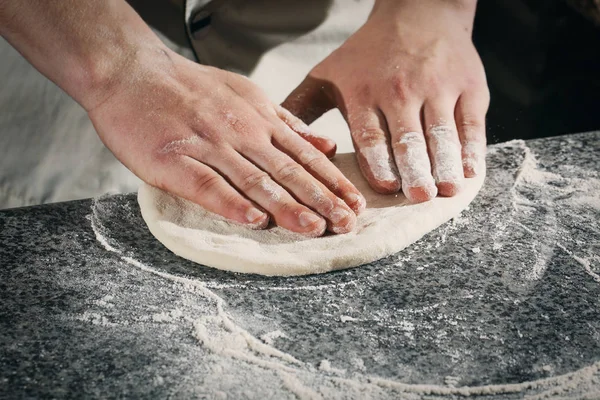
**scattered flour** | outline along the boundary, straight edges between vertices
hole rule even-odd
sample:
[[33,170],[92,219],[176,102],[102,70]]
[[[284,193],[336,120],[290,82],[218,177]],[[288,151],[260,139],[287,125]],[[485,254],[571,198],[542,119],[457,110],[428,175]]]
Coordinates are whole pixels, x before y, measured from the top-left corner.
[[338,375],[343,375],[347,372],[345,370],[332,367],[331,363],[330,361],[325,359],[320,362],[319,366],[319,370],[326,372],[332,373]]
[[266,333],[259,338],[268,345],[272,345],[274,344],[274,340],[280,338],[284,338],[287,336],[280,330],[276,330],[271,332]]
[[[418,399],[426,397],[432,399],[505,395],[515,395],[519,398],[538,399],[561,398],[598,398],[599,392],[594,388],[600,376],[600,362],[566,374],[527,382],[476,386],[459,386],[462,378],[458,376],[447,376],[444,380],[444,385],[409,384],[371,375],[362,359],[354,357],[352,363],[355,372],[344,378],[339,377],[345,370],[333,368],[329,360],[322,360],[317,368],[274,347],[275,338],[284,337],[280,329],[269,332],[257,338],[238,324],[227,311],[227,303],[210,289],[224,288],[260,288],[250,282],[244,283],[226,283],[204,282],[163,272],[141,262],[119,250],[119,245],[108,236],[94,203],[92,207],[91,223],[98,242],[108,251],[116,254],[121,261],[141,271],[178,284],[190,295],[201,297],[212,305],[212,309],[194,315],[188,311],[166,311],[153,314],[152,319],[166,320],[176,318],[193,328],[193,335],[204,348],[214,354],[215,374],[221,374],[225,365],[233,366],[236,374],[260,377],[265,385],[278,384],[299,399],[344,398],[352,399],[373,398],[397,398]],[[540,206],[526,194],[530,185],[537,189],[546,185],[549,178],[557,179],[534,171],[523,170],[537,165],[525,158],[518,176],[519,183],[512,188],[515,201],[513,205],[514,220],[491,221],[498,224],[499,233],[493,242],[492,249],[498,251],[509,245],[507,233],[516,227],[526,234],[532,233],[516,224],[519,213],[528,213]],[[264,289],[280,291],[308,291],[311,295],[348,285],[362,285],[357,279],[335,285],[328,283],[320,285],[263,287]],[[403,315],[435,315],[445,321],[448,327],[456,326],[459,316],[445,315],[432,312],[445,305],[436,303],[416,309],[392,310]],[[549,238],[555,245],[579,263],[588,275],[600,283],[600,278],[593,264],[594,256],[577,256],[564,245],[556,242],[558,234]],[[111,326],[110,320],[98,313],[86,312],[77,319],[99,325]],[[536,258],[542,258],[541,267],[532,275],[542,276],[544,260],[548,256],[540,246],[532,249]],[[455,227],[469,225],[469,217],[462,217],[447,225],[449,236]],[[583,196],[571,194],[570,202],[584,206],[590,206]],[[390,310],[380,310],[378,319],[373,323],[382,323],[389,319]],[[399,328],[408,334],[415,330],[414,324],[407,321]],[[551,229],[556,226],[556,219],[544,218],[545,229]],[[111,303],[112,298],[106,296],[95,303],[100,306]],[[572,189],[558,186],[551,189],[558,195]],[[342,323],[353,321],[353,317],[343,314],[339,318]],[[545,216],[553,214],[547,210],[553,204],[543,204]],[[442,339],[447,333],[441,329],[438,334]],[[217,389],[208,396],[217,399]],[[473,299],[473,294],[466,294],[463,299]],[[398,264],[402,265],[404,255],[400,255]],[[384,271],[374,271],[373,276],[384,273]],[[549,372],[545,364],[542,369]]]

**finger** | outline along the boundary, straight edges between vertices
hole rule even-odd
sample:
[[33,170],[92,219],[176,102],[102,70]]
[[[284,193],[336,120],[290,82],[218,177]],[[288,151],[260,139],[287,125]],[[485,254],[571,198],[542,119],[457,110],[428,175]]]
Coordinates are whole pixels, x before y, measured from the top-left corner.
[[[261,206],[271,214],[274,221],[277,225],[294,232],[300,233],[313,237],[322,235],[325,231],[326,225],[325,220],[304,205],[300,204],[285,190],[280,185],[273,181],[271,177],[233,149],[227,150],[225,149],[207,157],[209,164],[213,165],[222,174],[227,177],[238,190]],[[264,146],[272,146],[267,142]]]
[[395,193],[399,191],[401,186],[400,178],[388,145],[388,136],[386,133],[387,127],[383,118],[379,111],[370,110],[353,112],[349,107],[346,118],[349,126],[356,151],[359,165],[363,174],[373,189],[378,192],[384,194]]
[[311,145],[292,133],[285,130],[281,130],[273,135],[273,144],[280,150],[288,155],[301,165],[314,177],[317,179],[339,198],[344,200],[347,205],[357,214],[364,210],[366,206],[366,201],[362,195],[354,185],[343,175],[341,171]]
[[356,223],[356,216],[346,203],[337,197],[320,182],[312,176],[299,164],[286,154],[272,146],[269,148],[260,148],[249,152],[245,155],[254,163],[263,170],[269,173],[273,180],[283,187],[299,201],[314,210],[326,219],[328,230],[335,233],[346,233],[351,231]]
[[300,119],[295,116],[289,111],[278,105],[273,105],[263,93],[255,88],[254,85],[249,85],[248,78],[242,76],[237,74],[227,74],[228,89],[234,94],[245,101],[250,101],[254,106],[260,115],[267,118],[271,117],[273,113],[286,123],[289,127],[305,139],[330,158],[334,156],[336,151],[336,144],[333,140],[317,134],[312,130]]
[[335,107],[335,105],[328,93],[328,85],[324,82],[308,75],[288,96],[281,105],[308,125],[309,125],[326,112]]
[[269,221],[269,216],[262,210],[234,189],[226,180],[210,167],[188,156],[182,155],[176,157],[164,170],[165,178],[159,180],[159,187],[169,192],[193,202],[203,207],[204,209],[255,229],[261,229],[266,227]]
[[424,106],[424,121],[426,128],[425,136],[427,142],[434,179],[438,188],[438,192],[443,196],[453,196],[460,191],[464,178],[461,157],[461,148],[454,120],[454,116],[455,100],[451,101],[438,100],[426,102]]
[[331,139],[317,134],[312,130],[301,120],[284,108],[280,106],[276,106],[276,110],[278,117],[290,127],[294,131],[320,151],[328,157],[326,158],[331,158],[335,155],[337,147],[336,143]]
[[428,201],[437,196],[437,188],[433,179],[427,147],[420,120],[420,107],[412,106],[400,107],[395,103],[387,106],[384,110],[390,134],[390,138],[393,155],[401,178],[403,193],[410,201],[416,203]]
[[485,169],[486,140],[485,123],[485,117],[489,102],[489,94],[485,93],[477,93],[469,94],[465,93],[459,98],[455,112],[455,116],[460,140],[462,148],[462,160],[464,176],[469,178],[474,177],[482,173]]

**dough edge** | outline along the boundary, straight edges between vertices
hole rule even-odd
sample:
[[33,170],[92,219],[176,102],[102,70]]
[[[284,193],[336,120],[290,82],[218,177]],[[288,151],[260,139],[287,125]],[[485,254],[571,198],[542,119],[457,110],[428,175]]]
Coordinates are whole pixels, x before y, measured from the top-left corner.
[[[170,221],[166,221],[156,205],[159,196],[170,196],[161,190],[143,183],[138,192],[138,200],[142,216],[152,234],[166,247],[177,255],[202,265],[233,272],[256,274],[271,276],[293,276],[314,274],[355,267],[381,259],[401,251],[441,225],[460,214],[473,200],[483,185],[485,178],[485,173],[473,178],[465,179],[463,189],[455,196],[450,198],[438,197],[428,202],[400,207],[380,209],[368,209],[364,212],[382,213],[376,225],[368,227],[364,232],[371,228],[366,234],[351,233],[344,235],[336,235],[274,245],[270,245],[254,242],[258,250],[262,247],[279,246],[271,249],[274,253],[258,251],[246,254],[253,249],[248,247],[248,240],[239,240],[235,236],[229,237],[230,245],[224,249],[220,247],[212,248],[205,243],[189,242],[186,232],[189,228],[180,227]],[[208,231],[203,231],[206,238],[215,238],[221,235]],[[177,233],[169,233],[163,228],[169,224]]]

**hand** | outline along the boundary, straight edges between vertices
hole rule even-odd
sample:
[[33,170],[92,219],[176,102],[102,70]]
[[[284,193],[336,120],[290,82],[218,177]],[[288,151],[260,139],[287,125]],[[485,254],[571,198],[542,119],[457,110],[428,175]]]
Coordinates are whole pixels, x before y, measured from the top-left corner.
[[395,193],[401,188],[410,201],[420,202],[429,200],[437,195],[452,196],[458,192],[465,177],[473,177],[485,168],[485,117],[489,103],[489,96],[484,69],[471,40],[471,32],[474,7],[458,6],[453,2],[434,0],[379,0],[366,24],[326,59],[316,66],[282,105],[309,125],[330,108],[338,107],[348,123],[362,172],[374,190],[383,193]]
[[242,76],[209,67],[200,66],[164,48],[136,51],[135,59],[123,64],[106,98],[87,111],[102,140],[125,165],[146,182],[201,205],[208,210],[240,223],[256,228],[265,228],[271,215],[276,224],[292,231],[314,236],[322,235],[326,228],[335,233],[346,233],[354,228],[357,213],[364,208],[365,200],[359,192],[322,153],[335,153],[335,144],[330,140],[313,135],[306,125],[281,107],[271,103],[258,87]]

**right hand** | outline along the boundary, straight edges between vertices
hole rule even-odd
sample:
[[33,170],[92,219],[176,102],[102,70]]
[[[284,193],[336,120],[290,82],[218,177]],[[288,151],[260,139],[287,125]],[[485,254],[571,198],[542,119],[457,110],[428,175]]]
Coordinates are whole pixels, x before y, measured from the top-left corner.
[[314,136],[306,125],[279,106],[272,103],[262,91],[245,77],[221,70],[196,64],[165,48],[154,48],[138,52],[113,78],[104,98],[88,108],[89,115],[102,140],[121,162],[145,182],[196,203],[210,211],[253,228],[265,228],[270,218],[278,225],[289,230],[311,236],[321,236],[326,229],[335,233],[347,233],[355,227],[357,213],[365,207],[364,197],[324,155],[335,153],[335,143],[323,137]]

